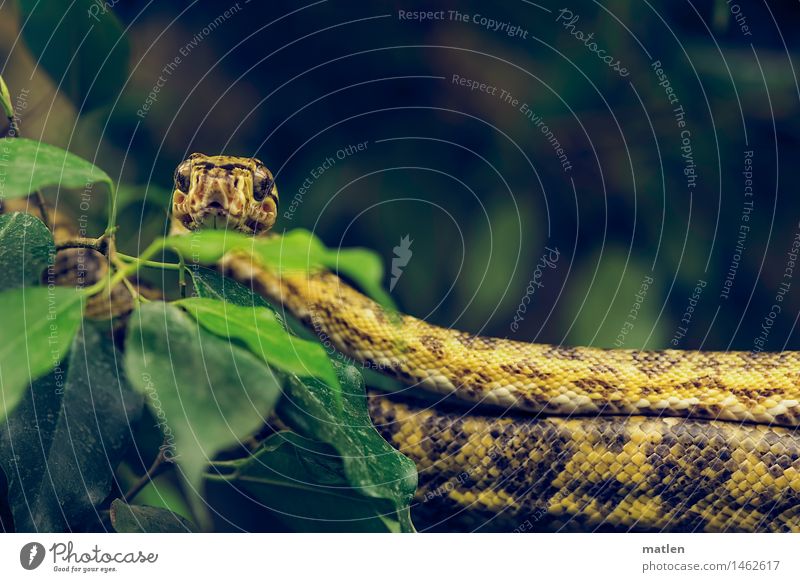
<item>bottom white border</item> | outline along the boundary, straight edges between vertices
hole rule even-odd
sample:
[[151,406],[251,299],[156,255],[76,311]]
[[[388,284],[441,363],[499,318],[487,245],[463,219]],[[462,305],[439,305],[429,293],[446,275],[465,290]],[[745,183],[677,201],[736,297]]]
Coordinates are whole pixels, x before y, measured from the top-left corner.
[[[791,534],[434,534],[405,535],[315,534],[5,534],[0,535],[0,580],[165,580],[167,576],[183,576],[184,581],[218,579],[235,580],[308,580],[345,579],[349,581],[478,580],[485,582],[520,580],[668,580],[691,579],[742,580],[799,580],[800,536]],[[47,550],[43,562],[31,571],[21,566],[21,549],[32,542],[38,542]]]

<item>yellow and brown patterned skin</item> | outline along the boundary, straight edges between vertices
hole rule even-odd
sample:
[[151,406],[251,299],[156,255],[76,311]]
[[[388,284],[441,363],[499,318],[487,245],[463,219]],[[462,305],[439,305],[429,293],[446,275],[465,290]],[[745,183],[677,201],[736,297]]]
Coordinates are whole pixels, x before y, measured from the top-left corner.
[[225,270],[241,280],[253,280],[260,292],[315,330],[329,338],[336,348],[370,367],[392,375],[409,384],[471,403],[555,415],[658,415],[762,423],[796,428],[800,411],[800,352],[767,353],[611,350],[563,347],[476,336],[455,330],[439,327],[406,315],[394,316],[331,273],[274,275],[250,264],[246,257],[231,256],[224,261]]
[[433,530],[526,531],[733,531],[752,532],[800,530],[800,440],[793,429],[718,421],[649,417],[499,417],[453,408],[446,410],[375,394],[370,397],[370,411],[374,423],[387,440],[417,463],[420,482],[412,515]]
[[[607,350],[539,345],[477,336],[434,326],[406,315],[390,314],[331,273],[277,275],[253,264],[245,255],[230,255],[221,261],[222,270],[253,287],[333,342],[340,351],[408,383],[464,401],[491,406],[460,413],[440,409],[436,404],[420,407],[379,396],[371,397],[373,418],[393,444],[415,460],[423,476],[417,499],[440,515],[449,504],[459,514],[507,529],[519,529],[532,520],[543,527],[576,524],[662,530],[747,531],[778,530],[800,531],[800,440],[795,434],[800,414],[800,353],[773,353]],[[257,162],[195,155],[176,172],[176,216],[181,227],[196,229],[210,212],[219,213],[219,201],[210,208],[194,168],[214,173],[214,188],[223,189],[230,209],[257,207],[253,191],[237,177],[237,169]],[[187,220],[184,202],[193,191],[200,202]],[[228,224],[247,231],[246,216],[228,216]],[[267,229],[249,228],[257,235]]]

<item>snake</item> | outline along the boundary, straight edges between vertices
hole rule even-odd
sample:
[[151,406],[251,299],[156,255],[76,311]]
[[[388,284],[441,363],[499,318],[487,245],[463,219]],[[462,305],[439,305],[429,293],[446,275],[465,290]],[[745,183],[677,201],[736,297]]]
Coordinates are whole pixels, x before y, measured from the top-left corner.
[[[540,344],[476,335],[440,326],[382,307],[334,271],[282,272],[238,251],[221,258],[218,270],[249,287],[329,341],[339,352],[410,387],[390,393],[369,389],[368,406],[374,425],[389,443],[415,462],[420,477],[411,514],[424,531],[676,531],[737,532],[800,531],[800,351],[762,352],[608,349]],[[278,215],[279,196],[273,173],[257,158],[196,153],[176,166],[171,207],[171,233],[182,234],[214,224],[256,236],[270,236]]]
[[[414,509],[429,529],[523,531],[577,530],[738,531],[800,531],[800,441],[796,431],[800,417],[800,351],[766,352],[607,349],[539,344],[482,336],[437,326],[409,315],[391,313],[332,271],[279,272],[234,251],[218,264],[222,272],[249,286],[333,344],[338,351],[411,387],[396,394],[369,393],[371,419],[387,440],[416,463],[420,477]],[[222,218],[227,226],[256,236],[268,236],[276,220],[279,197],[274,177],[259,159],[193,154],[175,172],[172,212],[173,233],[191,231]]]

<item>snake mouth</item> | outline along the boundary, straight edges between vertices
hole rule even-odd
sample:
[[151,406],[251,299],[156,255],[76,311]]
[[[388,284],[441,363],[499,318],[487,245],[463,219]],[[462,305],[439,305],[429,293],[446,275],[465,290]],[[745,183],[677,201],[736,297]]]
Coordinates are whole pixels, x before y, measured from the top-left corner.
[[248,231],[244,226],[248,219],[239,213],[233,212],[222,203],[218,201],[212,201],[193,208],[185,208],[189,205],[180,205],[183,207],[174,207],[173,211],[183,226],[189,230],[231,230]]
[[251,216],[241,216],[232,214],[220,205],[212,204],[197,211],[183,214],[181,221],[187,230],[229,230],[236,231],[251,235],[258,235],[267,232],[272,226],[274,222],[270,216],[255,218]]
[[243,217],[232,214],[219,203],[213,202],[196,214],[193,218],[196,228],[200,228],[208,230],[242,230],[243,222]]

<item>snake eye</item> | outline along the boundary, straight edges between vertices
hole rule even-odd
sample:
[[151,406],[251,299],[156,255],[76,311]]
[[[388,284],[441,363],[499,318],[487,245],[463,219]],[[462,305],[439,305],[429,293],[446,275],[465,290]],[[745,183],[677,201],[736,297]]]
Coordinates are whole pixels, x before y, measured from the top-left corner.
[[273,188],[274,183],[274,179],[270,171],[262,164],[258,164],[254,172],[253,191],[253,196],[256,201],[263,201]]
[[174,177],[175,188],[184,193],[188,193],[190,186],[190,174],[191,164],[188,160],[180,164],[176,170]]

